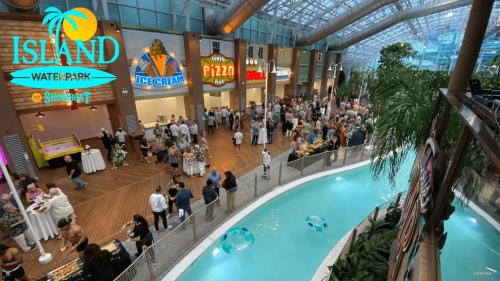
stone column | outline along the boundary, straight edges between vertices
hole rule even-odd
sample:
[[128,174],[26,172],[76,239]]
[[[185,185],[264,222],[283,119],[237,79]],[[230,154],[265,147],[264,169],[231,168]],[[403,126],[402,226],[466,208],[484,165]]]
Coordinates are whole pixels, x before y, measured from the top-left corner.
[[[268,73],[268,85],[267,83],[268,91],[268,102],[274,102],[276,99],[276,81],[277,75],[275,74]],[[268,46],[268,62],[272,61],[273,59],[277,65],[278,62],[278,48],[280,48],[276,45],[270,44]],[[274,62],[273,64],[269,63],[270,68],[269,71],[271,71],[275,66]]]
[[[118,59],[114,62],[108,65],[108,71],[116,76],[118,78],[112,82],[112,86],[115,99],[113,110],[109,113],[113,131],[115,131],[121,126],[126,131],[133,134],[138,132],[138,120],[137,113],[133,91],[130,78],[130,74],[122,32],[118,32],[122,28],[116,23],[112,23],[108,21],[101,21],[100,24],[101,34],[104,36],[108,36],[112,37],[118,41],[120,49]],[[107,60],[112,57],[114,53],[114,45],[109,40],[105,40],[105,56]],[[111,116],[112,114],[116,116]]]
[[233,109],[244,110],[246,107],[246,64],[247,46],[247,42],[236,38],[235,43],[235,88],[230,94],[230,107]]
[[308,82],[305,95],[306,97],[307,98],[311,97],[314,88],[315,76],[317,60],[318,53],[317,50],[312,50],[310,53],[310,59],[308,75]]
[[332,92],[331,105],[332,111],[332,115],[335,116],[336,115],[338,111],[337,106],[336,99],[333,95],[333,93],[335,93],[337,92],[338,80],[340,72],[341,53],[337,53],[335,59],[335,63],[336,67],[334,67],[335,74],[335,78],[333,82],[332,80],[333,85]]
[[325,53],[324,62],[322,72],[321,84],[320,89],[320,97],[325,97],[328,93],[328,78],[329,80],[328,74],[328,70],[330,66],[331,62],[331,54],[329,53]]
[[187,116],[194,119],[197,123],[201,131],[202,130],[206,130],[203,120],[204,112],[204,105],[203,84],[201,70],[200,42],[200,38],[199,34],[190,32],[183,33],[187,74],[187,82],[189,93],[190,94],[184,97],[185,111]]
[[470,14],[458,56],[453,73],[448,86],[448,94],[455,95],[462,100],[465,93],[468,87],[468,80],[472,76],[487,28],[494,0],[475,0],[472,5]]
[[288,85],[285,85],[285,91],[284,96],[287,97],[293,97],[297,95],[297,84],[299,75],[300,53],[300,49],[298,48],[293,48],[292,53],[292,61],[290,73],[290,81]]
[[336,55],[335,64],[337,67],[335,69],[335,81],[333,81],[334,83],[334,89],[335,91],[338,86],[338,83],[340,71],[341,55],[341,53],[337,53]]

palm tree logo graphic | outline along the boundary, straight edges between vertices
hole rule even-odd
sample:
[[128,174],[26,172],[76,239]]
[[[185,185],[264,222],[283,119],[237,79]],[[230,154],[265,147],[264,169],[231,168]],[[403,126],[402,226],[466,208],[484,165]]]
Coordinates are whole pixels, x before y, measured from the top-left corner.
[[76,40],[86,41],[93,37],[97,29],[97,21],[95,15],[88,9],[80,7],[69,10],[63,13],[57,7],[50,7],[44,10],[46,14],[42,22],[42,26],[48,24],[48,32],[49,36],[54,37],[54,44],[57,57],[61,46],[60,36],[62,27],[66,36],[70,39],[75,41]]

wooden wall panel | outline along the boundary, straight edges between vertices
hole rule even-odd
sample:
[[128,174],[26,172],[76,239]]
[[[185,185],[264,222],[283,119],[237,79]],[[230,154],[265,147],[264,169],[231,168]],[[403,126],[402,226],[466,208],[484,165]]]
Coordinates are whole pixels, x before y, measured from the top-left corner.
[[[31,21],[5,20],[0,20],[0,69],[7,74],[14,71],[31,67],[43,66],[39,64],[28,65],[22,63],[22,45],[26,39],[45,39],[49,43],[45,53],[47,59],[53,58],[54,54],[51,41],[47,30],[47,26],[41,26],[41,22]],[[32,102],[31,95],[37,92],[43,94],[46,90],[55,93],[61,93],[64,91],[58,90],[50,90],[29,88],[20,86],[7,82],[9,95],[16,110],[23,110],[40,108],[55,107],[63,105],[65,103],[52,103],[48,106],[43,103],[36,104]],[[83,89],[91,92],[90,103],[99,102],[113,101],[114,97],[111,85],[107,84],[98,87]],[[12,36],[19,36],[20,56],[20,64],[13,64],[13,55],[14,53]],[[82,55],[81,59],[82,63],[77,66],[106,70],[109,68],[104,64],[92,64],[90,60]],[[75,50],[76,44],[71,40],[65,39],[73,55]],[[96,50],[95,55],[96,61],[99,53],[97,41],[95,45]],[[85,41],[85,45],[90,49],[90,43]],[[99,28],[95,34],[99,36]]]

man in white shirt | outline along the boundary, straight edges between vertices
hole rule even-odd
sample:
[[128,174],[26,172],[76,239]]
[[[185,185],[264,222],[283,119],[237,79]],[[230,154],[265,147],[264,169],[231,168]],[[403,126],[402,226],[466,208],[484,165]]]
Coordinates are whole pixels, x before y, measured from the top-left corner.
[[170,127],[170,131],[172,136],[173,141],[176,142],[178,140],[179,132],[179,128],[175,122],[173,123],[172,123]]
[[155,193],[151,194],[150,199],[150,203],[151,207],[154,217],[154,226],[156,231],[158,232],[159,230],[159,218],[161,217],[164,228],[164,229],[168,229],[169,227],[167,224],[167,214],[166,216],[167,201],[165,197],[162,193],[162,189],[160,185],[155,189]]
[[181,135],[184,134],[188,137],[187,138],[188,142],[191,142],[191,139],[189,129],[187,125],[186,126],[185,121],[181,121],[183,122],[178,126],[179,131]]
[[208,118],[208,131],[209,135],[211,131],[212,136],[214,134],[214,130],[216,126],[216,120],[214,116],[213,115],[209,115]]
[[281,107],[279,103],[277,102],[276,102],[273,108],[273,113],[277,113],[279,114],[281,110]]
[[196,144],[198,143],[198,130],[199,132],[198,126],[196,122],[193,122],[193,123],[189,129],[190,129],[191,139],[192,137],[192,142]]
[[240,130],[239,128],[238,128],[236,133],[234,134],[233,139],[233,143],[236,148],[237,152],[238,156],[239,154],[240,148],[243,141],[243,134]]
[[223,106],[221,114],[222,116],[222,125],[225,126],[226,124],[226,118],[228,115],[228,111],[225,106],[224,108]]
[[74,210],[67,197],[60,189],[55,187],[55,184],[51,183],[47,183],[47,187],[49,188],[49,193],[50,197],[43,208],[49,210],[50,213],[55,222],[59,222],[62,219],[71,219],[73,224],[77,222],[75,222]]
[[117,142],[121,145],[119,146],[124,146],[123,147],[123,150],[125,150],[125,146],[122,145],[124,145],[126,141],[126,139],[127,133],[122,129],[124,128],[119,128],[115,135]]

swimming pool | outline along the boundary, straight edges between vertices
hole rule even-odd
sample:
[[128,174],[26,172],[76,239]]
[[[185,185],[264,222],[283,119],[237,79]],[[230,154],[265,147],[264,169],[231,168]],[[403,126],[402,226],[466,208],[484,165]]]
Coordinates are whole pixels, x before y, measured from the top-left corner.
[[[354,227],[370,213],[374,207],[391,198],[400,191],[407,189],[409,175],[414,158],[408,157],[396,179],[396,187],[390,188],[386,178],[376,181],[371,178],[369,165],[367,166],[321,178],[304,184],[275,198],[254,211],[235,225],[247,228],[254,235],[255,244],[241,252],[228,254],[222,251],[220,241],[213,244],[184,272],[178,280],[189,281],[259,280],[310,280],[324,258],[345,233]],[[304,222],[309,215],[317,215],[326,219],[329,225],[324,232],[315,232]]]
[[441,254],[441,268],[442,280],[446,281],[450,280],[457,281],[500,281],[500,235],[489,223],[469,208],[464,208],[455,204],[456,210],[449,220],[445,222],[445,231],[448,232],[447,240]]

